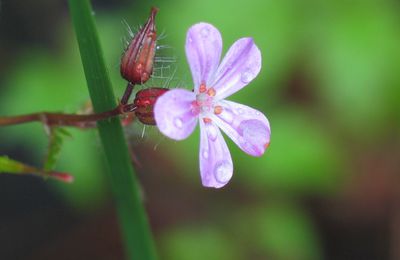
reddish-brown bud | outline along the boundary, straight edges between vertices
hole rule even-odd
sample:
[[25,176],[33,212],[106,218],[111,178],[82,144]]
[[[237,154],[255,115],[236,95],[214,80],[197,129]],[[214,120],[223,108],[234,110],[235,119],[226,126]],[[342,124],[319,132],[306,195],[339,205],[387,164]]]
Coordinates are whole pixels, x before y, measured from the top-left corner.
[[156,103],[157,98],[169,90],[170,89],[164,88],[149,88],[141,90],[136,94],[136,96],[134,102],[135,108],[136,106],[135,114],[139,121],[147,125],[155,125],[156,123],[154,117],[154,112],[153,112],[155,101]]
[[153,67],[154,59],[156,48],[156,37],[155,16],[159,9],[152,7],[150,15],[145,25],[136,33],[124,53],[121,60],[121,64],[120,71],[123,78],[130,82],[134,84],[141,84],[147,81],[150,77],[153,71]]

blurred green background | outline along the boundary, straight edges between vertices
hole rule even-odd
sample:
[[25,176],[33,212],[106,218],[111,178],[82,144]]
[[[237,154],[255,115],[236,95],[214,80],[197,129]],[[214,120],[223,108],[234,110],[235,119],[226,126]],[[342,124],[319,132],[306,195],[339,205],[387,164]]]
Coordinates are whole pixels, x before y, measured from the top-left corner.
[[[248,86],[230,98],[263,111],[270,120],[272,131],[271,146],[262,158],[253,158],[246,155],[227,138],[235,166],[234,176],[229,184],[220,191],[201,187],[198,165],[199,130],[187,140],[180,142],[166,140],[155,128],[145,127],[138,123],[128,127],[126,132],[142,187],[142,192],[161,259],[275,259],[279,260],[346,259],[400,259],[400,78],[400,3],[394,0],[268,1],[255,0],[239,1],[187,1],[181,0],[159,1],[93,1],[98,30],[116,95],[121,97],[127,83],[119,76],[119,60],[129,35],[124,20],[135,29],[147,19],[151,5],[161,8],[156,20],[159,33],[164,32],[158,44],[168,47],[160,49],[158,56],[176,62],[160,64],[156,75],[167,77],[149,82],[146,86],[161,86],[171,79],[169,86],[192,88],[192,83],[184,52],[185,33],[192,24],[202,21],[212,23],[221,31],[225,51],[239,37],[252,36],[262,52],[263,64],[260,75]],[[122,259],[123,255],[113,204],[110,195],[99,139],[95,130],[72,130],[73,137],[66,140],[57,166],[58,170],[72,173],[76,180],[71,186],[33,177],[0,175],[0,259]],[[0,116],[46,111],[77,112],[89,99],[76,41],[69,16],[66,1],[41,0],[35,1],[3,0],[0,5]],[[40,123],[0,128],[0,154],[37,166],[42,165],[47,147],[47,138]]]

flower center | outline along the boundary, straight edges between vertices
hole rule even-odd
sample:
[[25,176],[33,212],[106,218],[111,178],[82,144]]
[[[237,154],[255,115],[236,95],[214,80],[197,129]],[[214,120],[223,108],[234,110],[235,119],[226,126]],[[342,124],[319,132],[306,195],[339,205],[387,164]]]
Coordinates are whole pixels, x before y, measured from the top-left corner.
[[192,110],[195,114],[200,116],[206,124],[207,123],[213,122],[212,121],[210,117],[213,113],[217,115],[221,113],[222,111],[223,110],[221,106],[215,105],[214,100],[214,96],[216,95],[216,91],[213,87],[207,88],[205,84],[204,83],[199,86],[199,92],[196,96],[196,100],[192,102]]

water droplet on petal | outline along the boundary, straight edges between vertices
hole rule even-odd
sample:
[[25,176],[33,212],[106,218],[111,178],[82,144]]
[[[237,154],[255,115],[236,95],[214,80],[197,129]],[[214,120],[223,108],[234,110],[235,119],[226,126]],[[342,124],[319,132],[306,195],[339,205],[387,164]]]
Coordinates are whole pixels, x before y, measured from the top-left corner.
[[213,141],[215,141],[217,138],[218,130],[216,126],[212,124],[209,124],[205,127],[207,127],[207,134],[208,138],[212,140]]
[[208,159],[209,155],[209,154],[207,150],[203,150],[202,155],[204,159]]
[[241,146],[246,151],[256,155],[262,155],[266,148],[262,145],[269,142],[269,129],[261,121],[254,119],[246,120],[242,122],[239,126],[239,132],[241,132],[242,139],[240,140]]
[[241,75],[241,81],[244,83],[249,83],[253,78],[253,74],[251,70],[250,69],[246,69]]
[[207,38],[209,36],[210,30],[208,27],[205,27],[201,29],[200,33],[203,38]]
[[268,136],[268,131],[262,122],[258,120],[253,119],[251,120],[247,120],[242,122],[239,127],[242,129],[242,135],[245,139],[250,140],[262,142],[266,141],[266,140]]
[[217,181],[224,184],[228,182],[231,178],[233,174],[233,166],[231,162],[225,160],[216,164],[215,168],[214,169],[214,175]]
[[193,41],[192,37],[189,37],[188,39],[189,43],[192,43]]
[[183,123],[182,119],[181,119],[177,117],[177,118],[174,119],[174,125],[178,128],[182,128],[183,124]]
[[226,109],[225,110],[224,109],[220,115],[219,113],[219,117],[229,124],[231,124],[233,121],[233,115],[230,110]]

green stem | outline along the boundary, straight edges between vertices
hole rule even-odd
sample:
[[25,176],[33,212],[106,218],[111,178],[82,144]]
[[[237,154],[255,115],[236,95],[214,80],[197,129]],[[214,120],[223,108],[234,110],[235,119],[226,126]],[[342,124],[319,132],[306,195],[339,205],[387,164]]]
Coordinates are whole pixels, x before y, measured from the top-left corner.
[[[140,196],[138,182],[134,174],[127,146],[119,118],[115,117],[106,120],[102,120],[97,123],[108,166],[110,181],[117,209],[120,226],[124,239],[127,254],[130,259],[156,259],[156,255],[147,219]],[[104,62],[102,52],[98,38],[92,13],[91,5],[88,0],[69,0],[69,6],[79,46],[81,57],[90,94],[95,112],[99,113],[110,110],[116,107],[116,101]]]

